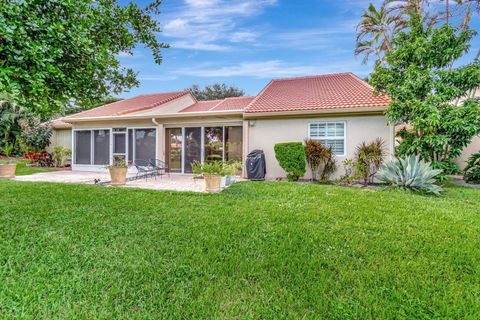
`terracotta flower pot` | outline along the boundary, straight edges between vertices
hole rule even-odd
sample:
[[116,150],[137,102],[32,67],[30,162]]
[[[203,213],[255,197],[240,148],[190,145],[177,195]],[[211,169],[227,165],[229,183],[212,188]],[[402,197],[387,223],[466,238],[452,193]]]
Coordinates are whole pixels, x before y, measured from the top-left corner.
[[0,164],[0,178],[13,178],[15,177],[16,169],[17,164]]
[[220,175],[210,174],[204,174],[204,177],[206,189],[207,192],[217,192],[221,191],[221,177]]
[[126,179],[128,168],[119,167],[115,167],[113,168],[109,168],[111,179],[111,185],[114,186],[122,186],[126,184]]

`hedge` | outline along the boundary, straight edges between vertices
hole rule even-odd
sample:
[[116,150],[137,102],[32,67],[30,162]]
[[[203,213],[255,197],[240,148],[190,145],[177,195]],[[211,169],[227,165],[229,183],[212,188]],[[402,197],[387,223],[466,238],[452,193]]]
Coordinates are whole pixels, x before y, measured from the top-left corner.
[[306,170],[306,166],[305,153],[303,145],[301,142],[290,142],[286,143],[279,143],[274,145],[275,156],[280,165],[286,173],[288,181],[296,181],[305,174]]

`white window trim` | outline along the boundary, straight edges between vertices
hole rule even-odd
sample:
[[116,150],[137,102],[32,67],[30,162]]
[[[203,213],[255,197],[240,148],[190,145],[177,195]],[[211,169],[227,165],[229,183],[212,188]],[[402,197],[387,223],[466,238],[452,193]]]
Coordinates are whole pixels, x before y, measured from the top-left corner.
[[342,123],[344,126],[344,132],[343,139],[344,143],[343,154],[335,154],[335,156],[341,157],[345,157],[347,154],[347,143],[346,139],[347,133],[347,121],[313,121],[308,123],[308,137],[309,139],[318,140],[339,140],[343,137],[327,137],[321,138],[315,137],[311,137],[311,125],[314,124],[319,125],[317,124],[338,123]]

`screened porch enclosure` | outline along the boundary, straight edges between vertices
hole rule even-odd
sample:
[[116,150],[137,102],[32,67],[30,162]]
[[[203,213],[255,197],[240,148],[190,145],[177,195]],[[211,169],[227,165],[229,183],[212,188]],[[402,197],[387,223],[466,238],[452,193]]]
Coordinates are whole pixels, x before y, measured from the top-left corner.
[[189,127],[167,128],[165,134],[166,144],[166,152],[165,156],[167,164],[171,172],[184,173],[192,173],[192,168],[191,164],[194,162],[215,161],[242,161],[243,135],[242,126],[206,126],[204,127]]
[[130,165],[134,160],[138,159],[147,160],[156,158],[156,128],[108,128],[106,129],[79,129],[73,131],[73,153],[74,165],[85,165],[104,166],[113,163],[113,159],[123,159]]

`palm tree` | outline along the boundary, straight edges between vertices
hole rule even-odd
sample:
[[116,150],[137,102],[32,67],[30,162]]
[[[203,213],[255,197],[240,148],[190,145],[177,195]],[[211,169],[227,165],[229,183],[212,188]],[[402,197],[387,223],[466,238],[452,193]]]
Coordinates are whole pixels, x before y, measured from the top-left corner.
[[[462,21],[461,28],[465,29],[469,27],[471,21],[472,15],[472,11],[479,15],[480,13],[480,0],[454,0],[455,2],[454,11],[454,15],[459,14],[463,16]],[[474,98],[477,90],[473,88],[467,95],[468,98]],[[480,62],[480,50],[479,48],[473,62]],[[448,5],[448,0],[447,0],[447,7]]]
[[426,27],[432,26],[437,24],[446,18],[443,12],[434,12],[430,6],[432,0],[384,0],[384,4],[387,8],[389,14],[396,15],[400,24],[402,25],[402,29],[405,28],[409,19],[412,14],[419,14],[422,18],[424,23]]
[[392,49],[392,45],[391,40],[401,25],[399,22],[398,16],[390,15],[384,3],[378,10],[371,2],[367,9],[363,12],[361,20],[356,29],[356,47],[354,53],[356,56],[360,55],[364,55],[362,63],[366,63],[371,55],[375,55],[377,58],[377,63],[383,61],[384,55]]

